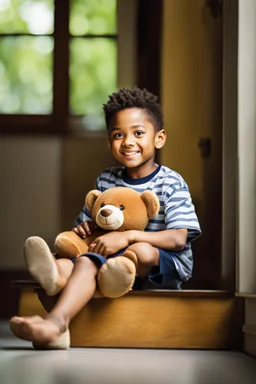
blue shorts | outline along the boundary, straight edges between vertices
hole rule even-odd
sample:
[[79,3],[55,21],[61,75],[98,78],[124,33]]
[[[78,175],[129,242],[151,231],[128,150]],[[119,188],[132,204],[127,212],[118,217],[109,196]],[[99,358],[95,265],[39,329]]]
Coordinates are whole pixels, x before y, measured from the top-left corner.
[[176,269],[174,260],[176,252],[172,251],[168,251],[160,248],[157,248],[159,252],[159,266],[153,268],[151,272],[148,276],[149,281],[158,286],[174,289],[181,289],[181,285],[182,281]]
[[[151,283],[160,287],[165,287],[170,289],[174,289],[178,290],[181,289],[181,285],[182,281],[176,269],[174,261],[175,255],[175,251],[170,251],[164,250],[160,248],[157,248],[159,252],[159,266],[153,267],[151,272],[147,278]],[[79,256],[89,257],[96,265],[99,269],[107,260],[105,257],[99,254],[95,253],[88,252]],[[124,248],[117,253],[109,257],[115,257],[123,254],[125,250]],[[138,279],[135,282],[135,289],[140,286]],[[75,262],[76,258],[71,261]]]

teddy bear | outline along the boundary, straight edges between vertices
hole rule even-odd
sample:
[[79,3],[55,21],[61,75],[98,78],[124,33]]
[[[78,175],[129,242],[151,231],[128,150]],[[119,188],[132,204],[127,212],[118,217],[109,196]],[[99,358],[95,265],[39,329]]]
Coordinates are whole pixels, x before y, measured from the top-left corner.
[[[102,192],[95,190],[91,190],[86,196],[85,203],[92,215],[92,220],[96,223],[98,228],[90,235],[83,239],[74,232],[70,231],[63,232],[58,235],[55,240],[54,246],[57,253],[60,257],[74,258],[79,256],[88,252],[89,245],[99,236],[110,231],[143,230],[145,229],[149,220],[157,215],[159,210],[159,201],[156,195],[152,192],[147,190],[139,193],[131,188],[125,187],[115,187]],[[114,298],[120,297],[128,292],[134,284],[136,274],[137,258],[135,253],[129,250],[125,250],[122,254],[114,257],[110,257],[100,266],[97,277],[98,289],[104,297]]]

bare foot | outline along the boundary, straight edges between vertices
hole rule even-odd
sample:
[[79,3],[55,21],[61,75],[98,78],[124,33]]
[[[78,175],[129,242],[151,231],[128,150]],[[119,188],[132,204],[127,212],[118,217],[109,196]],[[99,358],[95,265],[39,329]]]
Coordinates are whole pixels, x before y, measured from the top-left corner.
[[24,245],[24,257],[29,271],[32,276],[42,287],[48,295],[52,296],[57,294],[62,290],[66,283],[67,279],[61,274],[55,259],[50,250],[46,242],[42,238],[34,236],[27,239]]
[[49,344],[54,342],[62,336],[66,331],[66,330],[50,320],[44,319],[40,316],[22,317],[15,316],[11,318],[10,323],[10,328],[14,335],[19,338],[25,340],[33,342],[35,344],[42,346],[48,346]]

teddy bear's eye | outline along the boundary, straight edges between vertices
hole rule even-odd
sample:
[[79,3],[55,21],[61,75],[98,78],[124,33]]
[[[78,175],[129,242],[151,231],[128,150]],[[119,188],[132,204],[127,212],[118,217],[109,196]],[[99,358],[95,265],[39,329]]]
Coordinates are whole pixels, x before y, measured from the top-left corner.
[[121,211],[125,209],[126,208],[122,205],[120,205],[119,208]]
[[104,207],[106,205],[103,203],[102,202],[101,207]]

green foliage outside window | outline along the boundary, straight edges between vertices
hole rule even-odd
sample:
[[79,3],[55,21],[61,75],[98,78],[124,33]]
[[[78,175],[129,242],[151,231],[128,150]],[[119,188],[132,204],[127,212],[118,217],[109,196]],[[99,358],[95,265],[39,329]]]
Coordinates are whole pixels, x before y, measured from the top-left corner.
[[20,33],[43,34],[49,34],[53,32],[53,22],[54,0],[0,0],[0,33],[8,34],[13,33]]
[[0,51],[1,55],[0,64],[0,112],[5,113],[44,114],[49,114],[52,110],[52,63],[53,41],[51,37],[45,36],[20,36],[18,37],[6,37],[0,39]]
[[[3,35],[0,39],[0,113],[6,113],[13,114],[17,113],[26,114],[48,114],[52,112],[52,68],[53,38],[49,36],[37,36],[41,34],[49,34],[53,32],[53,13],[54,7],[53,0],[42,1],[40,0],[0,0],[0,33]],[[7,36],[15,33],[24,34],[31,34],[31,36]]]
[[97,35],[104,34],[112,34],[116,33],[116,0],[71,0],[70,28],[70,33],[75,36],[78,36],[88,34],[93,34]]
[[114,38],[92,37],[85,38],[84,35],[93,35],[116,34],[116,0],[71,0],[70,29],[71,36],[82,36],[71,38],[70,45],[70,113],[81,115],[86,115],[85,122],[88,127],[92,126],[96,129],[102,119],[102,104],[107,100],[107,95],[116,89],[117,77],[117,53],[116,42]]
[[71,113],[80,114],[98,114],[102,107],[102,103],[106,101],[108,93],[113,91],[115,88],[117,67],[116,69],[116,47],[115,42],[108,39],[99,38],[89,39],[75,38],[71,40],[70,49],[71,54],[70,61],[70,78],[71,82],[70,99]]

